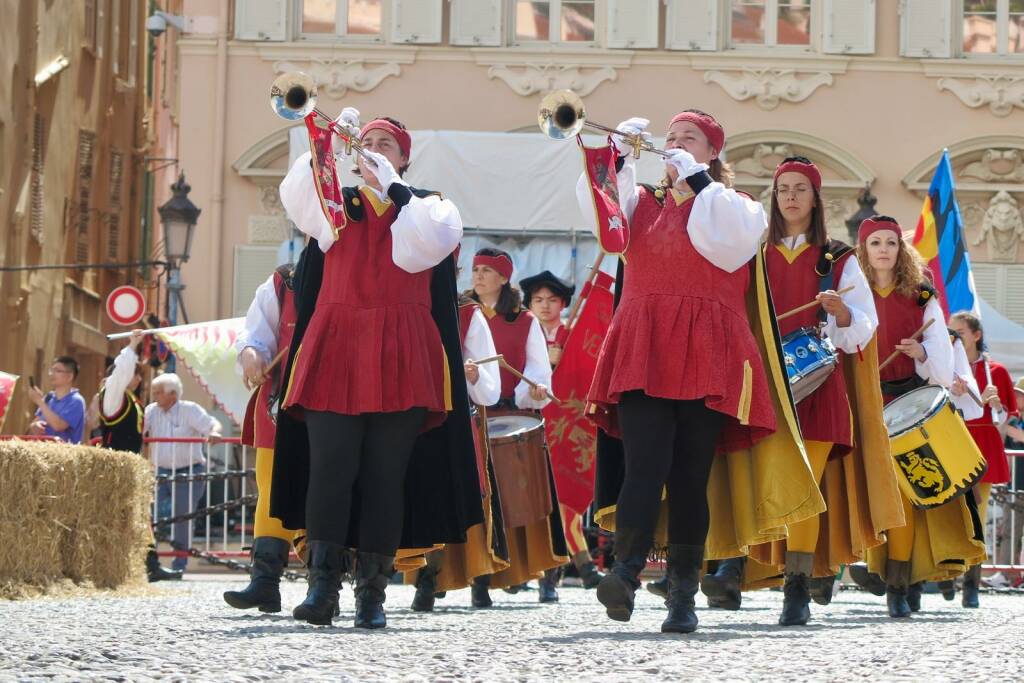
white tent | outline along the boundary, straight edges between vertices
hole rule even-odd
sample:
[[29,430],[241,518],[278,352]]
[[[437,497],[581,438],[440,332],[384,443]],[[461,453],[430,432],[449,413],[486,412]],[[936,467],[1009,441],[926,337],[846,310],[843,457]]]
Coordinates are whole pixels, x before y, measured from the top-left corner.
[[993,360],[997,361],[1005,365],[1015,380],[1024,376],[1024,326],[1008,319],[979,297],[981,317],[984,330],[984,338]]

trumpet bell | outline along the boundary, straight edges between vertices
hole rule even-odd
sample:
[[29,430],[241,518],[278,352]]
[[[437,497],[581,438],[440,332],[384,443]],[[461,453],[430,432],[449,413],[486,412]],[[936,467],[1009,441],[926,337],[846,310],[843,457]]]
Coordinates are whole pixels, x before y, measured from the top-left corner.
[[275,79],[271,87],[270,100],[271,107],[275,114],[287,120],[302,120],[316,108],[317,90],[315,82],[312,77],[303,72],[289,72],[281,75]]
[[571,90],[560,90],[549,93],[541,100],[538,111],[538,123],[542,132],[550,138],[558,140],[575,137],[583,129],[586,119],[586,114],[582,99]]

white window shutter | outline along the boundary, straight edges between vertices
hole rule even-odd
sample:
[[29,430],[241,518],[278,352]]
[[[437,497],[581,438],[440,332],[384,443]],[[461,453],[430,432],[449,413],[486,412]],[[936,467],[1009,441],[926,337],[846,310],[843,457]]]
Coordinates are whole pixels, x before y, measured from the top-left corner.
[[440,43],[442,35],[442,9],[441,0],[393,0],[391,41],[395,43]]
[[235,38],[239,40],[283,41],[287,39],[287,24],[288,4],[287,0],[237,0],[235,15]]
[[674,50],[713,51],[718,49],[719,28],[718,23],[718,0],[667,0],[666,27],[666,48]]
[[940,58],[948,58],[952,56],[952,8],[953,0],[901,0],[901,55],[907,57]]
[[832,54],[874,54],[875,48],[876,0],[824,0],[824,52]]
[[502,42],[502,0],[450,0],[450,43],[454,45],[477,46],[500,46]]
[[258,287],[264,282],[277,266],[277,246],[263,246],[237,245],[234,250],[234,260],[232,308],[234,316],[241,316],[245,315]]
[[632,49],[649,48],[656,48],[658,44],[659,0],[607,0],[608,28],[607,47]]
[[1005,287],[1003,288],[1005,301],[1004,308],[1000,311],[1009,319],[1020,324],[1024,324],[1024,298],[1018,294],[1024,290],[1024,267],[1018,264],[1011,265],[1007,264],[1003,266],[1005,274]]

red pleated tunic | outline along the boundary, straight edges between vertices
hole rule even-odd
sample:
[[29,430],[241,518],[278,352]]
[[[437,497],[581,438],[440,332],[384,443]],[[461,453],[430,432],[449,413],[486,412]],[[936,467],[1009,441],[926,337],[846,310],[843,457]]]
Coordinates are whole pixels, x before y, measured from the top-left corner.
[[[850,407],[842,367],[837,367],[820,387],[796,406],[803,439],[835,444],[830,454],[833,458],[852,451],[853,440]],[[782,312],[791,310],[814,299],[819,292],[820,278],[814,269],[821,256],[822,247],[805,243],[794,252],[781,245],[769,245],[765,254],[768,277],[776,310]],[[813,308],[779,321],[780,333],[783,337],[803,327],[816,327],[818,323],[818,308]],[[844,265],[854,252],[848,252],[833,265],[834,282],[841,282]]]
[[612,435],[619,434],[614,408],[625,391],[640,390],[650,396],[678,400],[703,400],[707,407],[728,416],[719,444],[720,453],[747,448],[775,431],[776,419],[761,356],[747,316],[745,297],[752,273],[746,265],[731,273],[717,267],[694,248],[686,229],[694,199],[693,195],[679,203],[670,193],[662,207],[646,188],[639,188],[639,202],[633,214],[622,294],[603,344],[589,395],[591,418]]
[[[982,479],[984,483],[1000,484],[1010,482],[1010,469],[1002,438],[993,422],[991,405],[986,403],[982,417],[967,422],[967,426],[979,449],[985,455],[988,465],[988,470]],[[1010,414],[1017,414],[1018,408],[1012,380],[1005,366],[993,361],[988,361],[989,369],[992,378],[991,383],[997,387],[999,398],[1005,410]],[[984,391],[989,382],[983,361],[979,360],[971,364],[974,376],[980,390]]]
[[[280,273],[274,272],[274,288],[278,295],[280,314],[278,328],[278,349],[286,351],[285,355],[277,367],[277,372],[283,372],[283,368],[287,367],[287,352],[291,344],[297,317],[293,291],[285,286],[284,279]],[[259,387],[252,424],[253,438],[253,445],[258,448],[273,448],[276,434],[276,424],[271,418],[268,410],[270,393],[274,388],[271,382],[266,382]]]
[[[528,311],[522,310],[511,323],[504,316],[483,308],[491,332],[496,351],[504,356],[504,360],[513,368],[521,373],[525,371],[527,356],[527,343],[534,316]],[[516,388],[521,380],[503,367],[500,369],[501,389],[501,399],[514,400]]]
[[366,210],[362,221],[351,220],[325,255],[323,278],[317,305],[296,356],[285,405],[344,414],[395,412],[415,407],[428,408],[428,429],[443,420],[446,404],[446,360],[438,330],[431,315],[431,268],[415,274],[401,269],[392,260],[391,225],[397,215],[393,202],[383,203],[366,187],[359,189]]
[[[922,326],[924,319],[924,307],[919,305],[917,297],[908,297],[892,289],[881,292],[876,288],[872,289],[879,322],[877,337],[878,361],[883,362],[895,349],[902,339],[908,338]],[[906,379],[917,374],[915,360],[900,352],[889,365],[880,370],[880,380],[889,382]],[[897,397],[883,394],[883,402],[887,404]]]

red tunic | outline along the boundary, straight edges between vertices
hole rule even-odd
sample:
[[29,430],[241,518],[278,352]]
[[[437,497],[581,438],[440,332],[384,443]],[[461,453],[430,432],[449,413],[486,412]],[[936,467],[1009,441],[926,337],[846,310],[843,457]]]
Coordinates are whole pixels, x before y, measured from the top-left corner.
[[445,357],[439,333],[431,315],[431,269],[412,274],[396,266],[392,259],[391,225],[397,214],[393,203],[382,204],[366,187],[359,189],[365,209],[363,220],[351,220],[325,255],[323,279],[315,309],[295,359],[285,405],[349,415],[355,414],[403,411],[413,407],[426,407],[431,414],[425,427],[435,426],[445,413]]
[[[833,443],[832,457],[851,452],[853,442],[850,407],[842,368],[838,367],[813,394],[796,405],[803,439]],[[777,245],[768,246],[765,254],[768,276],[776,311],[787,311],[813,300],[819,292],[820,278],[814,270],[820,258],[822,247],[805,244],[794,252]],[[783,337],[803,327],[817,327],[819,308],[813,308],[779,321],[780,333]],[[834,282],[840,282],[846,261],[853,255],[851,250],[833,265]]]
[[465,347],[465,342],[474,313],[479,309],[479,305],[475,302],[471,300],[459,303],[460,346]]
[[[488,321],[497,353],[502,354],[506,362],[516,370],[522,373],[525,369],[527,357],[527,341],[534,316],[528,311],[522,310],[511,323],[505,317],[485,310],[485,313],[492,313],[488,316]],[[503,367],[500,371],[502,399],[515,399],[515,388],[521,380]]]
[[548,336],[547,330],[542,327],[545,333],[545,340],[548,347],[556,346],[563,347],[568,336],[568,328],[563,324],[559,324],[553,339],[549,339]]
[[[1002,437],[993,422],[991,405],[986,403],[982,417],[967,422],[967,426],[979,449],[985,456],[988,463],[988,469],[981,482],[997,484],[1010,482],[1010,471]],[[989,370],[991,374],[991,383],[997,387],[999,398],[1005,410],[1010,414],[1016,414],[1018,410],[1012,379],[1004,366],[996,362],[988,361]],[[984,391],[989,382],[985,368],[985,362],[980,359],[972,364],[975,379],[980,390]]]
[[[873,293],[879,324],[877,335],[878,341],[877,345],[879,362],[883,362],[895,349],[902,339],[908,338],[922,326],[924,318],[924,307],[920,306],[917,297],[909,297],[892,290],[884,294],[873,288]],[[906,379],[917,374],[915,360],[900,352],[890,364],[880,371],[880,381],[894,381]],[[885,395],[883,400],[887,403],[896,397]]]
[[[282,275],[275,271],[273,280],[278,299],[280,310],[279,322],[277,334],[279,350],[285,350],[285,355],[276,367],[276,373],[280,374],[287,365],[287,351],[290,347],[297,318],[293,291],[286,286]],[[253,416],[253,446],[260,448],[274,448],[274,441],[276,433],[276,424],[271,418],[268,410],[270,393],[274,388],[275,382],[266,382],[257,389],[256,407]]]
[[603,343],[588,398],[597,407],[591,417],[611,434],[619,433],[614,408],[624,391],[641,390],[653,397],[681,400],[703,399],[706,407],[729,416],[718,447],[721,452],[746,448],[774,432],[777,422],[760,353],[748,319],[745,298],[751,275],[748,266],[729,273],[715,266],[695,249],[685,229],[693,202],[693,196],[680,204],[669,194],[663,208],[646,188],[641,188],[638,205],[631,222],[631,238],[625,268],[622,296]]

